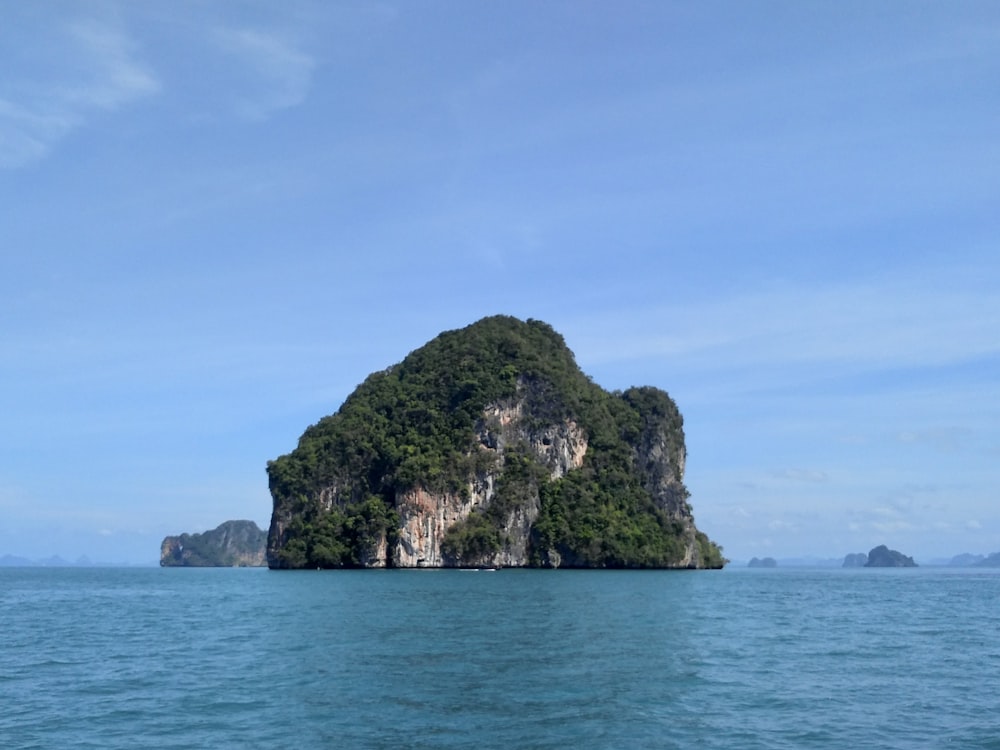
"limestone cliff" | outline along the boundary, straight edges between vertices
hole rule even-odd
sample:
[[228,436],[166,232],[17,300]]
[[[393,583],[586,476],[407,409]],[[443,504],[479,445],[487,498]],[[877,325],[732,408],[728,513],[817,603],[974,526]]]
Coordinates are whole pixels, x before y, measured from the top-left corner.
[[165,537],[161,545],[160,565],[164,567],[260,567],[265,565],[266,533],[251,520],[226,521],[215,529],[207,532]]
[[[509,449],[527,450],[544,470],[545,476],[553,480],[582,465],[587,446],[587,437],[573,420],[533,427],[526,414],[529,410],[528,387],[522,382],[519,387],[520,397],[488,405],[476,425],[473,450],[488,458],[489,469],[472,475],[463,491],[434,493],[420,486],[402,491],[396,495],[395,504],[400,520],[395,546],[391,552],[392,564],[401,567],[439,567],[456,564],[456,560],[449,560],[442,547],[448,530],[458,522],[467,520],[473,512],[485,510],[491,506],[506,466]],[[540,501],[536,491],[508,510],[501,520],[501,530],[506,542],[501,549],[467,562],[490,567],[516,567],[529,565],[529,540],[531,528],[539,514]]]
[[681,414],[665,391],[649,387],[608,394],[582,374],[561,337],[544,323],[497,316],[440,336],[392,367],[368,377],[336,413],[306,430],[295,451],[267,464],[274,506],[267,547],[268,565],[278,568],[327,567],[569,566],[574,567],[722,567],[721,550],[696,529],[683,480],[685,452]]

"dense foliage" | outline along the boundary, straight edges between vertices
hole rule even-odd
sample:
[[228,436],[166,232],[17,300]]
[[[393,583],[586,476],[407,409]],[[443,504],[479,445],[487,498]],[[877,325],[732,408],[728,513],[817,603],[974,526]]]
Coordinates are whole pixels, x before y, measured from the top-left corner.
[[[545,550],[556,550],[569,564],[592,566],[663,566],[676,564],[684,552],[678,522],[655,503],[634,464],[635,446],[653,425],[664,425],[674,455],[684,455],[682,419],[672,400],[662,391],[645,387],[611,395],[590,381],[580,370],[561,336],[545,323],[498,316],[480,321],[462,330],[445,332],[392,367],[367,377],[337,412],[307,429],[293,452],[267,464],[274,505],[288,511],[292,521],[278,552],[280,562],[287,567],[339,567],[366,564],[380,535],[392,536],[398,520],[393,507],[397,493],[417,486],[438,492],[467,493],[470,478],[492,468],[493,454],[475,449],[475,429],[486,405],[526,393],[526,415],[540,426],[572,418],[587,432],[589,443],[584,466],[553,482],[527,446],[508,448],[503,472],[492,504],[451,529],[441,549],[457,564],[482,558],[504,545],[503,523],[513,509],[532,496],[541,498],[541,513],[532,531],[533,563],[542,564]],[[718,549],[706,539],[699,546],[709,559],[722,559]],[[324,488],[336,487],[337,504],[323,497]]]

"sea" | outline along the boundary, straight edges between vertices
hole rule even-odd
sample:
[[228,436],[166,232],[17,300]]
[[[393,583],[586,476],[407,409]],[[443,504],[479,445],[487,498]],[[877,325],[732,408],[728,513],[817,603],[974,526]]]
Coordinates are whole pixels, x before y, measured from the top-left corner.
[[708,748],[748,750],[1000,748],[1000,571],[987,569],[728,569],[721,571],[436,570],[276,571],[258,569],[110,568],[0,568],[0,748],[214,748],[478,748]]

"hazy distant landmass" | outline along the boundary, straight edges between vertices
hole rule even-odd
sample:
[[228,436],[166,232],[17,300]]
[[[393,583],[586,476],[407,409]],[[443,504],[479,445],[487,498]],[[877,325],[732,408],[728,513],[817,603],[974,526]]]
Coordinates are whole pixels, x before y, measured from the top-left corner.
[[164,567],[260,567],[266,565],[266,542],[267,534],[252,521],[244,520],[225,521],[216,529],[202,533],[167,536],[161,544],[160,565]]
[[748,567],[755,568],[774,568],[778,566],[778,562],[774,558],[770,557],[760,558],[754,557],[748,562]]
[[868,560],[863,567],[918,567],[911,556],[909,557],[896,550],[891,550],[885,545],[879,545],[871,550],[868,554]]
[[41,558],[29,558],[22,556],[6,554],[0,557],[0,567],[128,567],[141,567],[154,566],[155,562],[142,563],[138,564],[134,563],[97,561],[93,561],[86,555],[80,556],[74,561],[69,561],[58,555]]
[[850,553],[845,556],[842,567],[846,568],[859,567],[865,567],[868,562],[868,554],[861,552],[863,553]]
[[957,555],[951,558],[948,563],[948,566],[955,567],[968,567],[977,566],[983,563],[986,559],[985,555],[964,553],[963,554]]
[[975,567],[1000,567],[1000,552],[996,552],[989,555],[985,558],[975,563]]

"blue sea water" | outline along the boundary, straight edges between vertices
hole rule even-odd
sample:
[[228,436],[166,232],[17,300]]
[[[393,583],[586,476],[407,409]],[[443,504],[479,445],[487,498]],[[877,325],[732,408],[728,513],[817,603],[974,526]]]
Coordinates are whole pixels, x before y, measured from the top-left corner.
[[0,748],[715,748],[724,749],[1000,748],[1000,572],[987,570],[910,569],[890,570],[728,570],[719,572],[505,571],[382,571],[274,572],[257,569],[0,569]]

